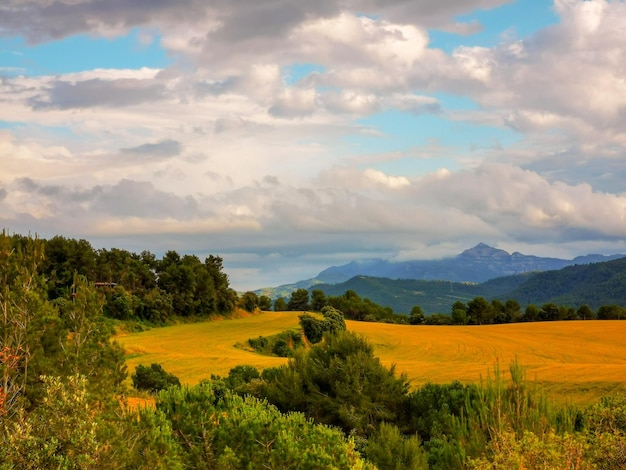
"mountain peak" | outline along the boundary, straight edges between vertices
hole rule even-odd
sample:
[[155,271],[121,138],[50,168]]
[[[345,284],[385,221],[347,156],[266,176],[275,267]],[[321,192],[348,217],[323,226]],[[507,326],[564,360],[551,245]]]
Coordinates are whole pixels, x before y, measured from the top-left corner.
[[511,255],[507,252],[503,250],[492,247],[486,244],[481,242],[474,247],[469,249],[462,252],[459,256],[463,257],[480,258],[489,258],[502,259],[509,258]]

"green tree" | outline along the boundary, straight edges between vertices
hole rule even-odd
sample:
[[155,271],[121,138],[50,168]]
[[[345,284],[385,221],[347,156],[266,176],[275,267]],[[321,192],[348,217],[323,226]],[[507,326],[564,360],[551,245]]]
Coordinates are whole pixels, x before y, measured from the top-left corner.
[[539,320],[544,321],[556,321],[560,319],[560,311],[558,305],[551,303],[543,304],[539,310]]
[[136,368],[135,373],[131,376],[134,387],[138,390],[143,390],[155,393],[173,386],[181,387],[180,380],[174,375],[165,371],[161,365],[153,362],[149,367],[140,364]]
[[298,317],[299,319],[299,323],[306,337],[310,343],[314,344],[318,343],[322,340],[324,332],[326,331],[326,325],[324,321],[317,318],[309,314],[303,314]]
[[463,302],[457,301],[452,305],[451,311],[452,323],[459,325],[464,325],[468,323],[467,314],[467,306]]
[[494,317],[493,313],[493,309],[490,303],[483,297],[479,296],[470,301],[467,305],[467,311],[468,323],[479,325],[492,323]]
[[491,307],[493,318],[493,322],[497,324],[508,323],[508,319],[505,312],[506,308],[504,303],[497,299],[491,300]]
[[332,334],[337,332],[346,330],[346,325],[343,313],[331,306],[326,306],[322,308],[321,313],[324,319],[325,327],[325,331]]
[[293,292],[287,305],[287,309],[291,311],[305,311],[309,310],[309,294],[306,289],[300,288]]
[[387,369],[373,353],[373,347],[364,339],[347,331],[326,335],[325,340],[308,350],[298,349],[288,364],[273,374],[270,380],[260,385],[259,393],[284,411],[302,411],[317,422],[341,427],[346,432],[354,432],[358,435],[366,436],[373,432],[382,421],[394,422],[397,418],[408,390],[408,382],[405,375],[396,376],[394,367]]
[[60,315],[61,323],[67,333],[60,339],[63,352],[60,360],[61,368],[60,373],[67,375],[81,374],[87,376],[89,380],[90,391],[96,395],[114,392],[126,377],[126,369],[123,350],[118,343],[110,341],[114,332],[112,328],[105,320],[103,313],[105,298],[84,276],[75,275],[71,295],[56,300]]
[[143,290],[139,291],[137,310],[137,316],[142,319],[157,324],[165,324],[172,318],[174,314],[172,298],[169,294],[159,287],[155,287],[148,290]]
[[311,293],[311,310],[316,312],[320,312],[326,305],[327,300],[324,292],[318,289],[314,289]]
[[60,236],[56,236],[44,242],[45,257],[41,266],[41,274],[45,275],[49,299],[55,299],[66,294],[72,284],[75,273],[93,279],[97,271],[97,255],[88,241],[71,239]]
[[104,312],[108,317],[121,320],[131,320],[135,315],[138,303],[138,299],[120,285],[118,285],[111,289],[107,288],[106,297],[106,302],[104,306]]
[[379,470],[429,470],[427,455],[422,446],[418,435],[414,435],[405,437],[395,425],[383,422],[367,441],[364,451],[366,458],[376,465]]
[[38,376],[38,369],[35,365],[43,347],[46,331],[52,324],[57,315],[46,301],[47,296],[42,276],[37,272],[44,259],[44,245],[40,239],[11,237],[3,231],[0,235],[0,353],[2,357],[0,364],[0,390],[4,411],[10,414],[19,407],[18,401],[23,397],[29,385],[36,381]]
[[591,308],[587,304],[583,304],[585,305],[582,305],[578,308],[577,313],[578,317],[583,320],[591,320],[595,318],[595,314]]
[[194,387],[171,389],[161,393],[157,399],[157,410],[163,413],[171,423],[172,429],[182,448],[186,468],[229,469],[272,468],[292,468],[316,470],[321,468],[352,469],[367,469],[371,468],[354,449],[353,441],[345,438],[338,430],[314,424],[299,413],[282,414],[274,407],[251,396],[241,397],[227,389],[219,388],[218,384],[207,382]]
[[598,308],[597,313],[597,320],[617,320],[626,319],[626,309],[616,304],[610,305],[603,305]]
[[239,307],[249,312],[254,312],[260,304],[259,297],[253,292],[249,291],[244,293],[241,297],[239,301]]
[[45,394],[42,406],[37,407],[30,413],[21,415],[4,430],[5,455],[3,457],[5,468],[15,468],[36,470],[49,468],[80,469],[96,468],[103,449],[97,434],[98,424],[93,415],[92,403],[88,399],[86,380],[83,376],[69,376],[66,383],[57,377],[42,376]]
[[284,298],[282,297],[278,297],[274,302],[274,311],[284,311],[288,310],[287,304]]
[[533,304],[528,304],[525,309],[524,314],[522,317],[522,321],[528,322],[532,322],[540,320],[539,319],[539,310],[537,306]]
[[521,306],[516,300],[512,299],[508,299],[505,304],[504,315],[505,313],[506,322],[510,323],[519,321],[521,317]]
[[409,316],[409,324],[414,325],[420,325],[425,323],[425,316],[423,311],[421,307],[417,305],[416,305],[414,306],[413,306]]
[[272,307],[272,301],[270,297],[266,295],[262,295],[260,296],[259,297],[259,304],[258,306],[260,310],[265,311],[270,311]]

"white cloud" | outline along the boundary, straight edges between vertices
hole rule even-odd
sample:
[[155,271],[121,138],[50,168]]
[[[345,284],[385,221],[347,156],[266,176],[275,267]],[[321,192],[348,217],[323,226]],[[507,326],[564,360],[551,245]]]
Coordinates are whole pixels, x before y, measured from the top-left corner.
[[[334,260],[333,249],[361,257],[365,252],[406,255],[424,250],[452,254],[484,239],[528,247],[541,243],[571,247],[619,245],[625,237],[626,119],[626,5],[622,2],[557,0],[554,7],[561,21],[529,37],[490,47],[459,47],[450,55],[430,47],[427,28],[434,27],[464,35],[480,30],[479,23],[459,23],[453,19],[478,7],[486,9],[503,4],[505,0],[421,1],[329,0],[305,4],[294,0],[245,4],[223,0],[162,0],[147,8],[132,0],[8,1],[0,7],[0,31],[37,42],[79,33],[116,35],[138,26],[140,42],[157,36],[175,63],[166,69],[97,69],[71,74],[39,77],[5,76],[0,80],[0,120],[19,124],[0,132],[0,223],[14,230],[60,232],[70,236],[119,237],[178,234],[164,240],[189,243],[190,249],[205,249],[208,237],[217,249],[263,257],[275,252],[283,263],[319,252]],[[415,142],[385,152],[352,145],[363,134],[399,145],[393,136],[358,119],[389,110],[416,115],[435,114],[443,122],[474,123],[479,133],[486,128],[512,129],[519,140],[466,152],[451,142],[418,143],[434,129],[416,126]],[[432,172],[419,178],[388,170],[417,155],[427,155]],[[293,84],[285,82],[284,70],[294,64],[316,64],[317,70]],[[479,109],[449,110],[436,91],[469,98]]]

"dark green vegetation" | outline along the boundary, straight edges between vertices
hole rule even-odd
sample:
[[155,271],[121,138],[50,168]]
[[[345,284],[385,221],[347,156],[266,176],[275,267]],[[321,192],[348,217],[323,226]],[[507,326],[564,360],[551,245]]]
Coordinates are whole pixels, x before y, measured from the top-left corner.
[[[203,263],[193,257],[180,257],[171,252],[140,279],[143,261],[130,254],[116,272],[124,282],[101,277],[108,264],[94,264],[92,275],[105,285],[96,286],[77,266],[89,259],[86,243],[57,239],[58,246],[76,247],[74,263],[54,265],[45,260],[50,241],[0,234],[0,469],[81,468],[175,469],[194,468],[219,469],[273,468],[403,469],[522,468],[620,469],[626,466],[626,396],[609,396],[587,410],[551,403],[538,387],[526,380],[521,367],[512,363],[508,379],[498,369],[480,386],[459,384],[427,385],[411,392],[407,378],[382,364],[366,340],[346,330],[340,305],[355,315],[357,304],[376,312],[381,308],[351,293],[340,296],[335,305],[317,293],[312,299],[300,293],[297,308],[312,300],[323,314],[302,321],[302,328],[320,340],[311,346],[298,348],[285,366],[259,371],[242,363],[223,379],[213,377],[194,387],[182,386],[157,364],[137,369],[133,381],[155,392],[155,406],[132,411],[123,406],[126,374],[121,349],[112,341],[113,325],[125,318],[132,325],[143,319],[152,323],[188,318],[227,315],[238,301],[221,269],[219,258],[211,257]],[[478,299],[453,307],[459,317],[475,323],[485,322],[484,309],[495,309],[493,302]],[[145,314],[135,303],[151,295],[172,303],[168,315]],[[417,324],[422,317],[416,308],[411,316]]]
[[487,299],[505,301],[513,298],[524,307],[530,304],[540,305],[550,303],[576,308],[586,304],[595,311],[606,305],[615,305],[626,306],[626,257],[606,262],[572,266],[554,271],[521,274],[493,279],[480,284],[459,283],[444,281],[397,280],[359,276],[355,277],[344,283],[332,285],[316,285],[314,289],[322,291],[326,296],[338,296],[349,290],[378,304],[390,306],[393,311],[408,313],[414,305],[420,305],[427,314],[449,312],[450,307],[455,301],[467,302],[479,296]]
[[344,331],[324,335],[324,340],[311,348],[299,350],[286,366],[268,369],[255,373],[248,367],[243,381],[241,371],[234,369],[221,383],[242,396],[252,395],[267,400],[283,412],[300,411],[317,422],[338,427],[354,438],[356,449],[379,468],[450,469],[476,468],[481,469],[590,469],[594,468],[621,469],[626,465],[626,394],[607,397],[586,410],[551,402],[538,385],[527,381],[522,366],[512,363],[507,377],[497,367],[480,386],[454,383],[440,385],[428,384],[412,392],[405,377],[382,365],[367,342],[353,333]]
[[[105,313],[108,317],[128,322],[137,321],[147,322],[158,325],[177,319],[227,315],[234,309],[238,299],[236,292],[230,288],[227,275],[223,271],[222,258],[211,255],[203,261],[192,255],[180,255],[174,251],[168,251],[160,260],[147,250],[138,254],[115,248],[96,250],[85,240],[76,240],[58,236],[42,242],[45,258],[38,267],[38,273],[44,277],[48,298],[52,300],[69,294],[73,284],[75,275],[83,276],[101,290],[106,298]],[[25,242],[26,238],[14,236],[16,243]]]
[[154,393],[168,388],[174,386],[181,386],[179,379],[175,376],[165,371],[160,364],[153,363],[149,367],[141,365],[137,366],[134,374],[131,376],[134,388]]
[[249,338],[247,347],[248,346],[253,350],[261,354],[268,355],[272,355],[280,357],[291,357],[294,350],[304,346],[302,338],[302,331],[290,330],[271,336],[260,336],[256,338]]

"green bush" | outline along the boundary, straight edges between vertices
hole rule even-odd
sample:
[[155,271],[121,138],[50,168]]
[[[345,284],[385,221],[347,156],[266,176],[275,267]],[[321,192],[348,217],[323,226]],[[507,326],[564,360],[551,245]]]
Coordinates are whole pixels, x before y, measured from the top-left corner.
[[282,414],[274,406],[250,396],[241,397],[228,390],[221,390],[209,381],[194,387],[174,388],[161,393],[157,399],[157,410],[163,413],[171,423],[172,428],[185,452],[184,457],[187,468],[211,468],[234,469],[267,468],[292,468],[317,470],[323,468],[348,469],[372,469],[370,465],[362,459],[354,449],[354,443],[339,431],[325,426],[316,425],[299,413]]
[[148,367],[142,365],[138,365],[134,374],[131,376],[134,387],[138,390],[148,391],[152,393],[162,390],[164,390],[172,386],[176,386],[180,387],[180,380],[174,375],[165,371],[160,364],[153,363]]

